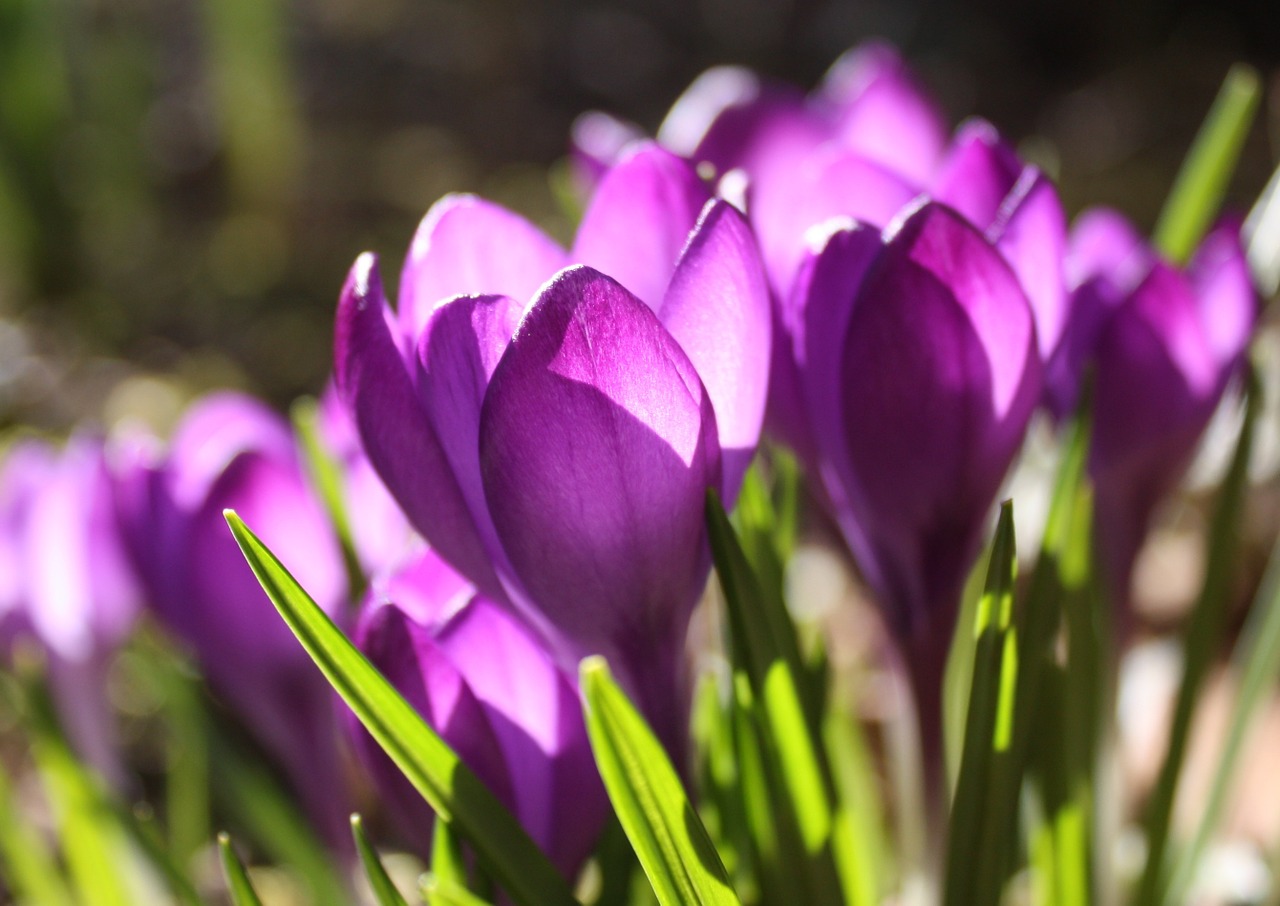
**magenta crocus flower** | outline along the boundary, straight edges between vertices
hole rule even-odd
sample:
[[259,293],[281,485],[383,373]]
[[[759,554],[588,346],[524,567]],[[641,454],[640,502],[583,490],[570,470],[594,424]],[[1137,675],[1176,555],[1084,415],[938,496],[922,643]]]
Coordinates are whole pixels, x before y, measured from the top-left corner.
[[139,581],[128,561],[101,439],[79,433],[60,452],[36,440],[21,441],[8,451],[0,477],[0,633],[27,635],[45,651],[52,694],[65,730],[79,754],[115,787],[125,782],[117,751],[113,718],[106,694],[106,675],[115,652],[130,632],[141,600]]
[[213,690],[226,701],[286,771],[322,834],[335,846],[346,846],[348,840],[334,697],[328,685],[274,609],[226,528],[222,510],[233,507],[285,564],[326,612],[339,619],[348,594],[341,550],[320,502],[306,482],[292,433],[284,420],[253,398],[229,392],[209,395],[190,408],[162,456],[141,443],[121,450],[120,487],[133,555],[145,580],[150,603],[162,622],[192,649]]
[[1041,390],[1041,369],[1031,308],[1012,269],[982,234],[952,208],[927,202],[882,233],[864,224],[833,224],[825,238],[819,237],[801,267],[786,318],[797,369],[797,406],[809,425],[815,482],[871,587],[913,673],[925,733],[937,733],[939,685],[963,584],[980,547],[995,495],[1018,449]]
[[[362,611],[355,634],[357,645],[503,802],[568,879],[572,880],[593,848],[610,809],[593,760],[574,677],[564,671],[540,640],[504,608],[481,596],[434,552],[428,552],[393,576],[375,582]],[[430,809],[354,716],[350,722],[359,751],[391,809],[424,855],[433,819]]]
[[1072,230],[1067,266],[1072,289],[1070,318],[1061,349],[1049,366],[1049,399],[1059,416],[1075,406],[1084,370],[1092,362],[1095,371],[1094,434],[1090,466],[1096,489],[1095,509],[1097,546],[1113,597],[1121,606],[1127,601],[1131,570],[1155,507],[1171,491],[1190,462],[1199,439],[1244,353],[1257,316],[1257,303],[1236,220],[1223,221],[1204,240],[1185,270],[1160,259],[1121,215],[1104,209],[1082,214]]
[[388,309],[372,255],[358,259],[340,299],[335,347],[337,383],[352,411],[370,460],[413,523],[435,549],[487,598],[512,606],[569,661],[592,651],[608,655],[670,745],[684,738],[679,672],[684,632],[709,570],[702,518],[704,492],[713,486],[733,501],[757,441],[767,392],[770,333],[768,293],[751,232],[743,216],[724,201],[712,200],[689,164],[651,144],[638,147],[602,181],[569,253],[516,215],[475,198],[447,197],[428,213],[410,251],[401,282],[398,322]]

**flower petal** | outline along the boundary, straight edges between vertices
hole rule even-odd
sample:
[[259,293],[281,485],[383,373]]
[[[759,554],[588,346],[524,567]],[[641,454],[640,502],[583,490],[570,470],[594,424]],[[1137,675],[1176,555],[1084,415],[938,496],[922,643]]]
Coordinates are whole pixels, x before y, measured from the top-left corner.
[[570,160],[578,187],[588,195],[593,191],[607,171],[619,161],[628,145],[643,138],[644,132],[634,124],[600,111],[589,111],[577,117],[571,127],[571,139]]
[[481,418],[481,462],[486,494],[497,530],[516,571],[548,619],[587,651],[611,650],[622,642],[667,646],[682,631],[707,575],[702,513],[705,490],[719,484],[720,470],[714,411],[690,359],[647,307],[618,284],[588,267],[568,268],[547,285],[527,313],[491,381]]
[[706,207],[675,271],[660,310],[661,320],[692,362],[714,405],[723,459],[723,495],[727,506],[731,506],[758,442],[767,399],[772,328],[769,292],[753,234],[744,217],[726,201],[712,200]]
[[[430,631],[419,624],[392,602],[365,609],[354,636],[357,646],[508,809],[515,805],[510,777],[485,709],[476,698],[462,673],[439,648]],[[381,798],[424,856],[429,850],[430,830],[434,822],[432,810],[363,726],[351,715],[349,722],[358,752],[382,792]]]
[[710,192],[689,163],[651,142],[638,143],[601,181],[581,223],[572,253],[573,260],[590,266],[614,278],[653,309],[658,310],[676,264]]
[[790,172],[785,180],[764,181],[756,186],[751,213],[760,235],[762,248],[772,282],[780,298],[787,296],[797,268],[806,251],[806,232],[835,217],[850,218],[883,228],[920,193],[918,189],[884,167],[868,159],[839,148],[832,147],[813,155]]
[[976,230],[946,206],[927,204],[905,221],[868,272],[854,307],[843,353],[843,414],[851,473],[858,477],[851,503],[866,510],[857,516],[876,553],[892,626],[901,639],[919,638],[922,633],[949,632],[963,580],[980,543],[981,529],[996,492],[1018,448],[1040,389],[1040,365],[1030,308],[1009,267]]
[[861,155],[885,165],[915,183],[924,184],[930,179],[941,158],[946,139],[945,121],[936,105],[926,94],[894,48],[886,43],[871,41],[848,51],[830,68],[819,90],[818,99],[831,109],[831,114],[837,123],[841,143]]
[[465,677],[476,698],[490,712],[490,722],[510,773],[517,813],[523,825],[568,878],[574,878],[598,837],[608,811],[607,800],[592,756],[576,686],[556,664],[550,652],[503,608],[478,596],[439,632],[436,644]]
[[498,205],[468,194],[446,195],[427,212],[416,233],[402,271],[398,306],[401,329],[410,339],[417,336],[436,304],[459,294],[505,294],[525,305],[548,278],[568,263],[564,250],[533,224]]
[[471,510],[450,462],[423,409],[393,335],[374,256],[365,255],[356,260],[340,298],[335,335],[335,379],[339,392],[350,410],[370,462],[415,527],[456,568],[492,596],[504,595]]
[[1257,318],[1258,302],[1241,238],[1241,224],[1238,218],[1228,218],[1214,228],[1202,242],[1186,271],[1197,301],[1204,332],[1210,347],[1221,366],[1227,368],[1234,364],[1247,345]]
[[[521,304],[505,296],[458,296],[439,306],[430,316],[420,336],[416,366],[416,386],[419,401],[453,475],[493,567],[501,577],[510,573],[489,515],[480,473],[479,444],[481,406],[492,374],[509,343],[521,313]],[[426,538],[439,546],[432,533]]]
[[1017,275],[1034,313],[1041,357],[1047,361],[1061,338],[1067,317],[1067,303],[1064,268],[1066,249],[1066,224],[1064,210],[1051,181],[1035,167],[1026,167],[1004,202],[995,222],[987,231],[987,237],[993,242]]
[[1012,148],[1002,140],[993,125],[981,120],[971,120],[961,125],[947,154],[933,180],[930,191],[931,197],[954,208],[982,232],[996,221],[1005,198],[1017,183],[1024,166]]
[[1070,233],[1065,264],[1068,286],[1073,288],[1092,278],[1103,276],[1115,287],[1117,295],[1126,295],[1144,278],[1152,263],[1154,257],[1139,234],[1124,216],[1110,209],[1096,208],[1085,212],[1077,218]]

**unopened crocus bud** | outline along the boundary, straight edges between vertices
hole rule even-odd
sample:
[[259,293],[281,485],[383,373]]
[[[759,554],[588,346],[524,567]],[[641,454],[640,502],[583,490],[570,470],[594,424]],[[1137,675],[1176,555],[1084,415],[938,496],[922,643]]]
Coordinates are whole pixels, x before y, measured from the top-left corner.
[[24,634],[38,642],[47,659],[50,685],[59,716],[72,743],[86,761],[117,787],[125,779],[115,743],[114,720],[106,693],[108,669],[115,652],[131,630],[141,598],[139,583],[127,556],[111,480],[100,438],[78,433],[59,451],[37,440],[20,441],[7,453],[0,476],[0,625],[4,634]]
[[818,236],[796,282],[790,334],[797,363],[799,394],[812,432],[815,478],[914,673],[926,732],[937,734],[939,686],[963,585],[980,547],[997,491],[1019,447],[1041,390],[1041,369],[1031,308],[1012,269],[981,233],[950,207],[929,202],[883,233],[865,225],[836,226],[825,236]]
[[1070,315],[1062,347],[1048,369],[1050,403],[1061,416],[1076,404],[1084,374],[1092,364],[1094,381],[1094,423],[1090,467],[1094,482],[1097,547],[1113,598],[1122,608],[1128,600],[1131,569],[1156,506],[1171,491],[1190,462],[1199,439],[1243,356],[1257,316],[1257,302],[1240,237],[1240,223],[1232,218],[1221,223],[1206,237],[1184,270],[1160,259],[1122,216],[1106,209],[1083,214],[1073,228],[1067,265],[1072,289]]
[[[609,812],[606,795],[593,761],[575,680],[560,667],[538,637],[502,607],[481,596],[434,552],[427,552],[403,570],[374,583],[358,622],[355,637],[358,646],[516,817],[567,879],[572,880],[593,848]],[[420,851],[426,854],[433,813],[364,728],[351,718],[357,748],[381,791],[383,799]]]
[[337,384],[351,410],[369,458],[412,522],[438,553],[490,599],[513,607],[571,664],[586,653],[606,654],[669,746],[683,748],[685,705],[678,676],[686,624],[710,570],[702,519],[705,489],[715,486],[732,502],[758,440],[768,383],[770,318],[767,288],[750,228],[738,210],[708,194],[690,165],[653,145],[639,146],[602,181],[569,253],[514,214],[474,198],[447,197],[427,214],[404,267],[398,316],[390,313],[372,255],[357,260],[339,302],[335,347]]
[[145,579],[150,603],[164,624],[191,648],[210,684],[284,768],[322,834],[334,845],[346,846],[348,839],[334,696],[327,683],[271,604],[227,529],[222,510],[232,507],[285,564],[322,609],[339,620],[348,594],[342,553],[322,506],[305,478],[295,443],[286,421],[256,400],[239,394],[220,392],[195,403],[179,425],[165,453],[135,446],[131,461],[121,466],[119,481],[133,555]]

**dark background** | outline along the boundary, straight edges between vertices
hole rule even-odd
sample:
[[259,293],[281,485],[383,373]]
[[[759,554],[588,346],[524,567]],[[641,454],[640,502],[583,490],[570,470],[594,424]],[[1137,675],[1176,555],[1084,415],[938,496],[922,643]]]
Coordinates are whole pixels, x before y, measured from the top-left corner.
[[1148,228],[1226,69],[1237,59],[1256,64],[1269,88],[1232,189],[1232,203],[1245,208],[1261,189],[1280,149],[1280,4],[1263,0],[1200,2],[940,3],[711,0],[593,3],[548,0],[0,0],[0,428],[22,422],[59,431],[78,419],[144,418],[163,428],[190,395],[212,386],[238,384],[280,403],[320,388],[328,372],[331,314],[346,268],[367,247],[381,252],[390,278],[424,210],[446,191],[474,190],[508,204],[566,237],[564,156],[570,123],[583,109],[604,108],[653,130],[677,94],[708,65],[736,61],[809,87],[845,48],[877,35],[897,43],[955,122],[972,113],[987,117],[1058,177],[1070,212],[1095,203],[1116,204]]

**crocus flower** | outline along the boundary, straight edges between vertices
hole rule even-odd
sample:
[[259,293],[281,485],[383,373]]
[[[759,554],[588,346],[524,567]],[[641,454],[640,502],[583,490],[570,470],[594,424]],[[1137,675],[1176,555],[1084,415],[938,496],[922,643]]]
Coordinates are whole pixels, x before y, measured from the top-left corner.
[[128,561],[101,439],[86,434],[74,435],[60,452],[37,440],[21,441],[7,453],[0,479],[0,613],[0,624],[8,624],[8,631],[33,638],[46,654],[50,685],[59,716],[74,747],[113,786],[125,782],[116,747],[113,717],[105,694],[107,673],[113,654],[131,630],[141,597],[139,582]]
[[882,233],[864,224],[832,223],[825,235],[817,235],[797,278],[787,318],[797,369],[797,397],[812,431],[815,478],[913,671],[925,732],[936,732],[938,686],[964,581],[980,546],[994,497],[1019,446],[1041,388],[1041,369],[1031,308],[1015,274],[983,235],[952,208],[930,201]]
[[162,622],[192,649],[208,682],[283,766],[323,835],[334,845],[347,845],[335,702],[328,685],[277,613],[227,530],[222,510],[233,507],[285,564],[324,610],[338,619],[348,591],[341,550],[318,499],[305,480],[294,440],[285,421],[256,400],[232,392],[207,396],[191,408],[175,432],[164,456],[138,445],[121,451],[120,485],[133,554],[146,583],[149,600]]
[[686,623],[709,571],[702,518],[704,491],[714,486],[732,501],[757,442],[767,390],[770,331],[768,294],[751,232],[740,212],[707,192],[690,165],[653,145],[638,147],[602,181],[569,253],[524,220],[494,205],[468,197],[447,197],[429,212],[411,248],[401,281],[398,321],[388,310],[373,256],[358,259],[339,301],[335,349],[337,386],[352,409],[368,458],[427,542],[489,598],[513,607],[570,661],[592,651],[609,656],[670,745],[684,737],[677,677]]
[[[504,608],[483,597],[433,552],[427,552],[404,569],[373,584],[354,632],[357,645],[502,801],[568,879],[572,880],[593,848],[609,812],[605,793],[593,760],[574,678],[563,670],[539,639]],[[351,718],[357,749],[376,781],[384,800],[425,855],[433,817],[430,809],[364,728]]]
[[1121,215],[1106,209],[1084,213],[1073,227],[1066,267],[1072,288],[1070,318],[1062,347],[1049,366],[1049,399],[1059,416],[1075,406],[1084,370],[1093,363],[1095,384],[1093,445],[1090,466],[1096,489],[1095,509],[1097,545],[1112,594],[1120,605],[1127,601],[1132,566],[1156,505],[1170,492],[1190,462],[1199,439],[1243,355],[1257,315],[1257,303],[1236,219],[1221,222],[1204,240],[1185,270],[1160,259]]

